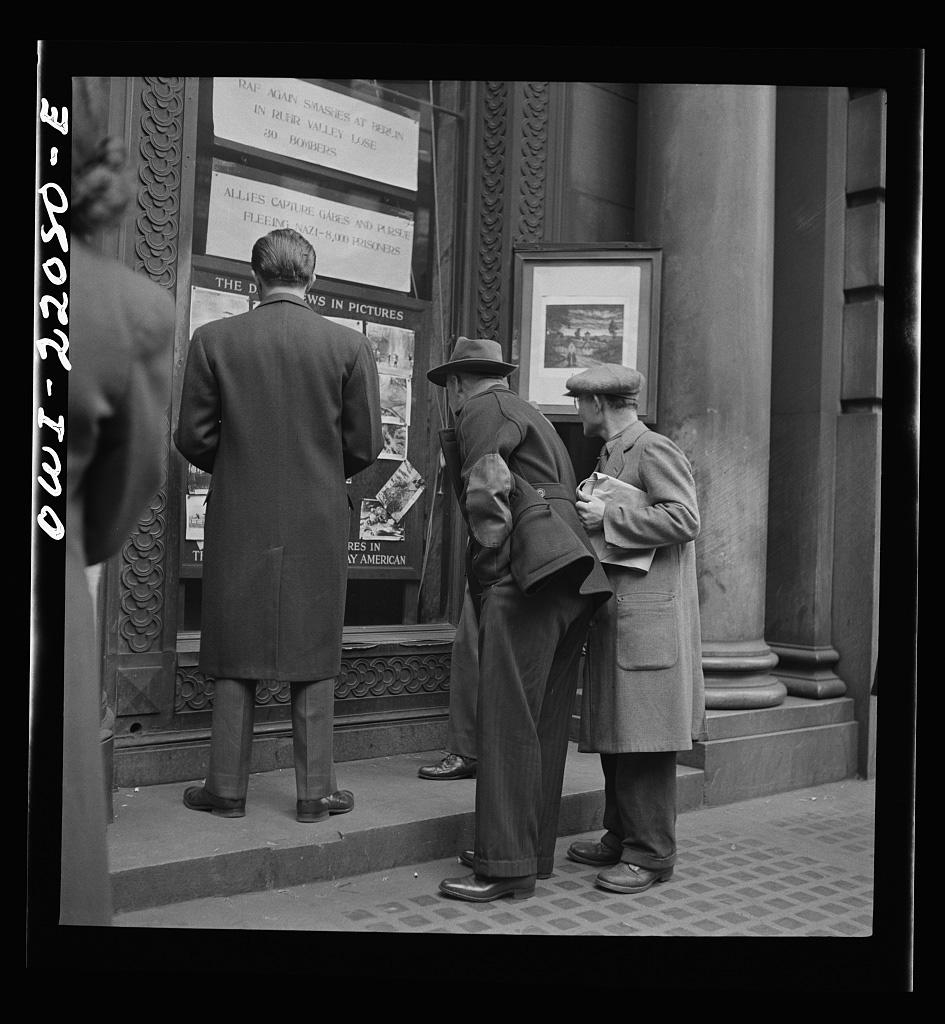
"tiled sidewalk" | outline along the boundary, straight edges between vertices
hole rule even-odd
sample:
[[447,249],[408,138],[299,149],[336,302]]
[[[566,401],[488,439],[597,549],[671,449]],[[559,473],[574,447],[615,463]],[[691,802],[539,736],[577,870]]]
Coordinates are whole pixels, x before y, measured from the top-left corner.
[[[855,779],[681,814],[677,829],[680,854],[673,880],[634,897],[609,892],[594,886],[595,869],[566,860],[565,852],[575,836],[559,839],[553,877],[538,882],[534,898],[518,901],[505,898],[486,905],[461,902],[437,893],[439,880],[468,873],[455,859],[439,860],[369,874],[238,896],[208,898],[116,915],[115,925],[130,927],[483,934],[868,937],[872,931],[874,783]],[[597,839],[599,831],[579,837]]]

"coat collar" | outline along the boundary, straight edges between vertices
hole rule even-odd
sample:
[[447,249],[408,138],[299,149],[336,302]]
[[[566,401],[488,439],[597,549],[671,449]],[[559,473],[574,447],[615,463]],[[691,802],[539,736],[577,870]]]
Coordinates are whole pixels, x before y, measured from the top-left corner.
[[637,420],[615,437],[606,442],[601,451],[599,465],[603,466],[609,463],[618,455],[630,449],[644,432],[648,429],[642,421]]
[[288,292],[277,292],[260,301],[257,305],[262,305],[282,301],[288,301],[307,308],[311,308],[306,300],[299,297]]
[[510,392],[511,390],[507,383],[496,383],[496,384],[472,396],[464,401],[457,414],[461,415],[469,403],[483,396],[497,392]]

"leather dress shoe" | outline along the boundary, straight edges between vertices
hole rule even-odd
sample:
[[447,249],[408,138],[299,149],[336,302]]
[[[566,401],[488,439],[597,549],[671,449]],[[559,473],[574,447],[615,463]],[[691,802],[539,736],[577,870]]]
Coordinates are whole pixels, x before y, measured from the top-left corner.
[[354,797],[352,792],[347,790],[343,790],[332,793],[326,798],[329,805],[329,815],[341,814],[350,812],[354,806]]
[[600,872],[596,880],[597,884],[603,888],[620,893],[633,894],[645,891],[655,884],[668,881],[672,876],[674,871],[673,867],[656,870],[648,869],[628,863],[619,863]]
[[[474,850],[465,850],[460,853],[458,860],[465,866],[474,869]],[[552,872],[545,873],[538,873],[536,878],[543,880],[551,877]]]
[[326,797],[309,800],[297,800],[297,821],[304,823],[315,823],[326,819],[331,815],[350,812],[354,805],[354,797],[350,791],[342,790],[333,793]]
[[219,817],[234,818],[245,816],[245,798],[240,799],[219,797],[211,793],[204,787],[189,787],[184,791],[183,800],[184,805],[190,809],[209,812]]
[[577,841],[571,844],[567,852],[567,857],[573,861],[598,866],[606,866],[618,863],[621,856],[621,851],[615,850],[601,842]]
[[439,890],[449,896],[472,902],[490,902],[510,894],[514,899],[526,899],[532,897],[535,891],[535,875],[499,878],[488,878],[474,873],[468,876],[446,879],[440,883]]
[[447,780],[475,778],[477,769],[477,758],[469,757],[448,753],[446,757],[436,764],[421,767],[417,773],[420,778],[435,780]]

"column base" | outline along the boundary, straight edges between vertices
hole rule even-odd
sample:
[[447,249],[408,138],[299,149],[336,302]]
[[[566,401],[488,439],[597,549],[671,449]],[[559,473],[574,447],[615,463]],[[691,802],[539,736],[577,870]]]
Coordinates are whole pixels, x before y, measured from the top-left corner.
[[771,648],[778,656],[777,676],[784,684],[789,695],[813,699],[829,699],[843,696],[846,692],[846,685],[830,667],[839,661],[839,654],[831,647],[819,647],[785,644],[771,644]]
[[704,643],[702,661],[705,685],[705,705],[707,710],[745,710],[769,708],[780,705],[787,695],[787,687],[769,672],[778,662],[778,656],[762,641]]

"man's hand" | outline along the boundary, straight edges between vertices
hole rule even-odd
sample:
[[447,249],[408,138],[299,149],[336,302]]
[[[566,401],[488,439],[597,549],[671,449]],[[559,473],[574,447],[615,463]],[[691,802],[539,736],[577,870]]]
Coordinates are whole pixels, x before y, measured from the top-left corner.
[[577,492],[576,508],[582,524],[588,533],[602,528],[605,506],[604,501],[591,493],[583,491],[579,488]]

